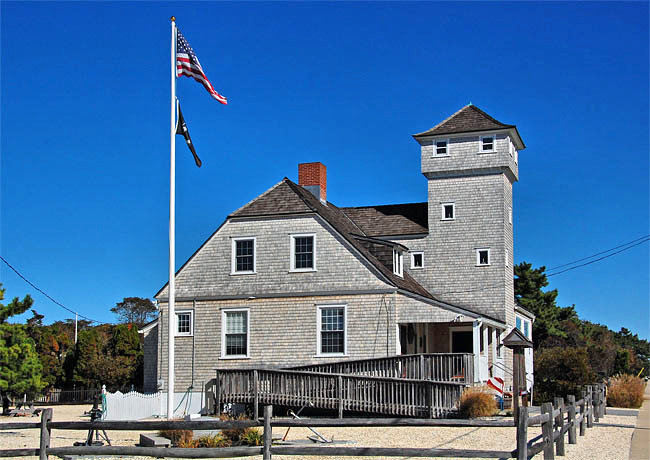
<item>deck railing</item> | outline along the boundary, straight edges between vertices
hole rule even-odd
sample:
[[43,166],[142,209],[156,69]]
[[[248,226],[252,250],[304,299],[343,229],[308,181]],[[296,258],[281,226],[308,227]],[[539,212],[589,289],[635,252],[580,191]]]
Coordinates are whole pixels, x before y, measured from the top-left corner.
[[430,380],[441,382],[454,382],[468,384],[474,383],[474,359],[473,354],[461,353],[433,353],[429,354],[397,355],[388,357],[356,360],[350,360],[293,367],[289,369],[296,370],[336,374],[361,375],[368,376]]
[[252,369],[248,370],[217,369],[216,390],[217,404],[232,403],[241,403],[252,404],[256,412],[259,404],[270,404],[288,406],[302,406],[311,404],[318,408],[338,410],[339,418],[346,411],[433,418],[444,417],[457,410],[456,404],[466,384],[456,382],[441,382],[430,380],[413,379],[287,370]]

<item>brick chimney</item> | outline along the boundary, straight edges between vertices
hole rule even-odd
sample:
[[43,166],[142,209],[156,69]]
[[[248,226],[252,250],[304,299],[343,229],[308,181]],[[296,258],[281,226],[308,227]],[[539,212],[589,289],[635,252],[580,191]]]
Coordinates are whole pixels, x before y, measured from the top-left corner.
[[302,163],[298,165],[299,185],[310,191],[314,195],[324,203],[326,202],[326,191],[327,187],[326,174],[326,166],[319,162],[312,162],[310,163]]

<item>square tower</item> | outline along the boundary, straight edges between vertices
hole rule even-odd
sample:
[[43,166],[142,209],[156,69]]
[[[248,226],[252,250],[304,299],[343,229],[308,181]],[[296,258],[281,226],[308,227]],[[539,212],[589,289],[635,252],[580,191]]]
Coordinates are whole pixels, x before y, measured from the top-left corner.
[[438,299],[456,305],[463,306],[514,326],[513,239],[512,186],[518,179],[518,152],[525,148],[515,125],[504,124],[470,104],[429,130],[412,136],[421,146],[421,171],[428,181],[428,234],[423,245],[430,263],[412,275]]

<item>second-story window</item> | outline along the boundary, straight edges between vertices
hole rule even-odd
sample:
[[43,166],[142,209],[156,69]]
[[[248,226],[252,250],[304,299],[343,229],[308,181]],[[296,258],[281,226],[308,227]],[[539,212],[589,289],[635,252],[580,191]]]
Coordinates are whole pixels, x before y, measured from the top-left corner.
[[232,245],[232,265],[231,272],[234,274],[240,274],[255,273],[255,256],[256,238],[234,238]]
[[315,234],[304,234],[300,235],[291,235],[291,271],[312,271],[316,270],[315,238]]
[[480,139],[480,152],[493,152],[495,149],[495,136],[482,136]]
[[393,273],[401,277],[403,276],[403,252],[397,249],[393,249]]

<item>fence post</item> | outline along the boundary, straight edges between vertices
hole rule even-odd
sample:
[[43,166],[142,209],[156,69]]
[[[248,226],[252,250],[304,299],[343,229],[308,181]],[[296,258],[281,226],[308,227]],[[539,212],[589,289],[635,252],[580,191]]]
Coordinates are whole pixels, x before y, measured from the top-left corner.
[[568,440],[569,444],[576,444],[576,425],[575,421],[576,417],[576,403],[574,395],[567,395],[568,405],[568,424],[569,422]]
[[219,370],[216,370],[215,385],[215,413],[218,417],[221,413],[221,409],[220,380]]
[[599,387],[600,386],[596,385],[592,387],[593,400],[592,402],[593,406],[593,410],[595,422],[599,422],[600,408],[600,396]]
[[51,430],[47,427],[48,422],[52,420],[52,408],[47,408],[42,411],[41,415],[40,434],[40,439],[39,460],[48,460],[47,450],[50,446],[50,440]]
[[542,430],[543,440],[545,444],[543,451],[543,456],[544,460],[554,460],[555,456],[554,454],[553,441],[553,431],[554,419],[552,416],[553,408],[552,403],[548,402],[542,404],[541,408],[541,412],[549,414],[549,421],[542,423]]
[[527,445],[527,433],[529,414],[528,412],[529,408],[527,407],[519,407],[519,415],[517,421],[517,460],[527,460],[528,456]]
[[554,397],[554,407],[559,410],[559,413],[555,420],[555,427],[560,433],[560,435],[556,441],[556,455],[561,456],[565,456],[564,436],[562,433],[564,414],[564,403],[563,398],[559,397]]
[[429,382],[427,389],[427,402],[429,410],[429,418],[432,419],[434,418],[434,386],[433,382]]
[[601,412],[600,410],[600,417],[604,417],[606,413],[606,384],[602,383],[600,385],[599,383],[600,391],[600,396],[599,396]]
[[263,460],[271,460],[272,431],[271,421],[273,414],[273,405],[268,405],[264,407],[264,421],[263,444]]
[[338,389],[337,387],[338,393],[339,404],[338,411],[338,418],[342,419],[343,417],[343,379],[342,375],[339,375],[338,378]]
[[580,437],[585,435],[586,422],[586,418],[587,416],[585,412],[586,396],[586,394],[584,390],[582,392],[582,396],[580,407],[580,413],[582,416],[580,423],[580,428],[579,433]]
[[588,398],[587,403],[587,410],[588,414],[587,419],[587,428],[592,428],[593,426],[593,410],[594,410],[591,390],[591,386],[589,386],[588,389],[588,393],[586,397]]
[[253,370],[253,384],[254,400],[253,405],[254,403],[253,412],[254,416],[253,416],[256,421],[259,419],[259,400],[258,377],[258,372],[257,370]]
[[417,378],[421,379],[425,379],[424,374],[424,364],[425,366],[424,360],[425,362],[424,355],[422,354],[420,354],[420,360],[419,377]]

